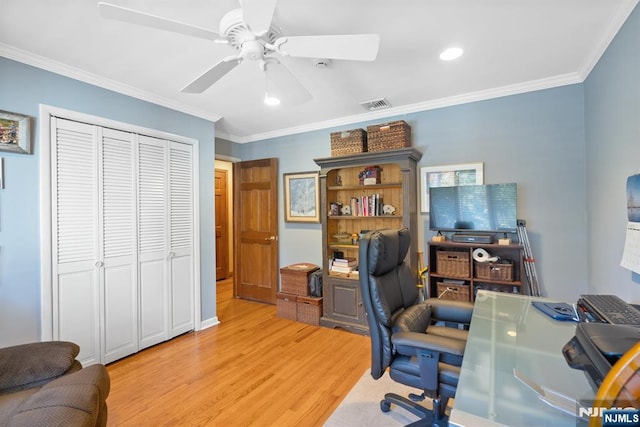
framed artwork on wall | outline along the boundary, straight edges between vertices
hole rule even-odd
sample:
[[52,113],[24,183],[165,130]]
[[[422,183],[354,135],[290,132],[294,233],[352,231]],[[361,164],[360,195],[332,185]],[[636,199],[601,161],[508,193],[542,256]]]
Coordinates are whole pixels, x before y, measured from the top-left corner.
[[9,152],[31,154],[30,128],[30,120],[29,116],[4,111],[0,110],[0,151],[5,151]]
[[284,173],[284,180],[285,221],[289,222],[320,223],[319,208],[319,172],[301,172],[299,173]]
[[434,187],[443,187],[465,185],[481,185],[484,183],[483,162],[473,163],[421,167],[420,172],[421,212],[425,213],[429,212],[429,188]]

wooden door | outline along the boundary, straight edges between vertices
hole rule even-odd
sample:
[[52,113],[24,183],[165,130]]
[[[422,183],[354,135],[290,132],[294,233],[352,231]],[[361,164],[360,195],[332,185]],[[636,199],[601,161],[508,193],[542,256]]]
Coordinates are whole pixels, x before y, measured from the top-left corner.
[[222,169],[215,169],[215,177],[214,181],[215,195],[215,222],[216,280],[219,280],[227,278],[229,271],[228,234],[228,211],[227,200],[228,196],[227,181],[228,180],[227,171]]
[[234,180],[234,210],[235,214],[234,235],[234,256],[235,296],[274,304],[279,272],[278,263],[279,246],[278,242],[277,191],[277,158],[257,160],[235,163],[233,172]]

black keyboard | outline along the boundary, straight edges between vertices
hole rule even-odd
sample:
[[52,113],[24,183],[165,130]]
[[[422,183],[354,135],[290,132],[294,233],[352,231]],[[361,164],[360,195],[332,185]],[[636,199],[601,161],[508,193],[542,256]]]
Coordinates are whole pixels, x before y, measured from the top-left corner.
[[613,324],[640,326],[640,311],[617,296],[612,295],[589,294],[591,295],[581,295],[581,302],[584,303],[586,309],[590,311],[603,321]]

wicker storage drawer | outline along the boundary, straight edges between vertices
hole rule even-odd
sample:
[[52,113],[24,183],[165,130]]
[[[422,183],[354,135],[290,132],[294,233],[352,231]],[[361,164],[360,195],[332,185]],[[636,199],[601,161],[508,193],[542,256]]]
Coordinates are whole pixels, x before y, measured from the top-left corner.
[[502,261],[498,263],[484,262],[475,262],[475,278],[482,279],[508,281],[513,281],[513,263]]
[[470,276],[470,255],[468,251],[462,252],[464,251],[438,250],[436,256],[436,273],[442,275],[469,278]]
[[403,148],[411,146],[411,127],[405,122],[401,120],[392,122],[369,126],[367,128],[367,145],[368,151],[385,151],[395,149]]
[[362,129],[355,129],[351,130],[331,133],[331,156],[340,156],[367,152],[368,146],[367,140],[368,142],[367,133]]
[[462,301],[470,301],[470,285],[466,284],[461,285],[448,283],[444,282],[438,282],[437,287],[437,293],[439,298],[447,300]]
[[318,326],[322,312],[323,307],[322,302],[323,297],[304,297],[298,296],[296,301],[297,311],[297,321]]
[[276,293],[277,318],[278,317],[296,321],[297,319],[297,296],[292,294],[282,293]]
[[309,275],[313,272],[319,270],[319,266],[308,263],[300,263],[298,264],[294,264],[280,269],[281,279],[281,292],[303,296],[309,296]]

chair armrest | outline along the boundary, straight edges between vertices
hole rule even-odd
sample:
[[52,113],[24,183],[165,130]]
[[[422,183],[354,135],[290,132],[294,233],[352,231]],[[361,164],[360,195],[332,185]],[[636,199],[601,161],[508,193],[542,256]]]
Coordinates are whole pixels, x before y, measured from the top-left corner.
[[426,332],[431,320],[431,309],[429,305],[423,304],[417,304],[407,308],[398,315],[393,322],[392,329],[393,333],[402,332],[417,332],[422,333]]
[[428,350],[451,354],[457,356],[463,356],[465,348],[466,342],[457,339],[423,333],[411,332],[398,332],[391,335],[391,340],[398,353],[408,356],[416,356],[420,350]]
[[41,386],[54,379],[63,375],[73,368],[77,369],[74,363],[80,348],[74,343],[58,341],[24,344],[0,349],[0,394],[12,392]]
[[431,308],[432,319],[446,322],[452,322],[469,324],[471,321],[473,310],[473,303],[468,302],[430,298],[425,301]]

